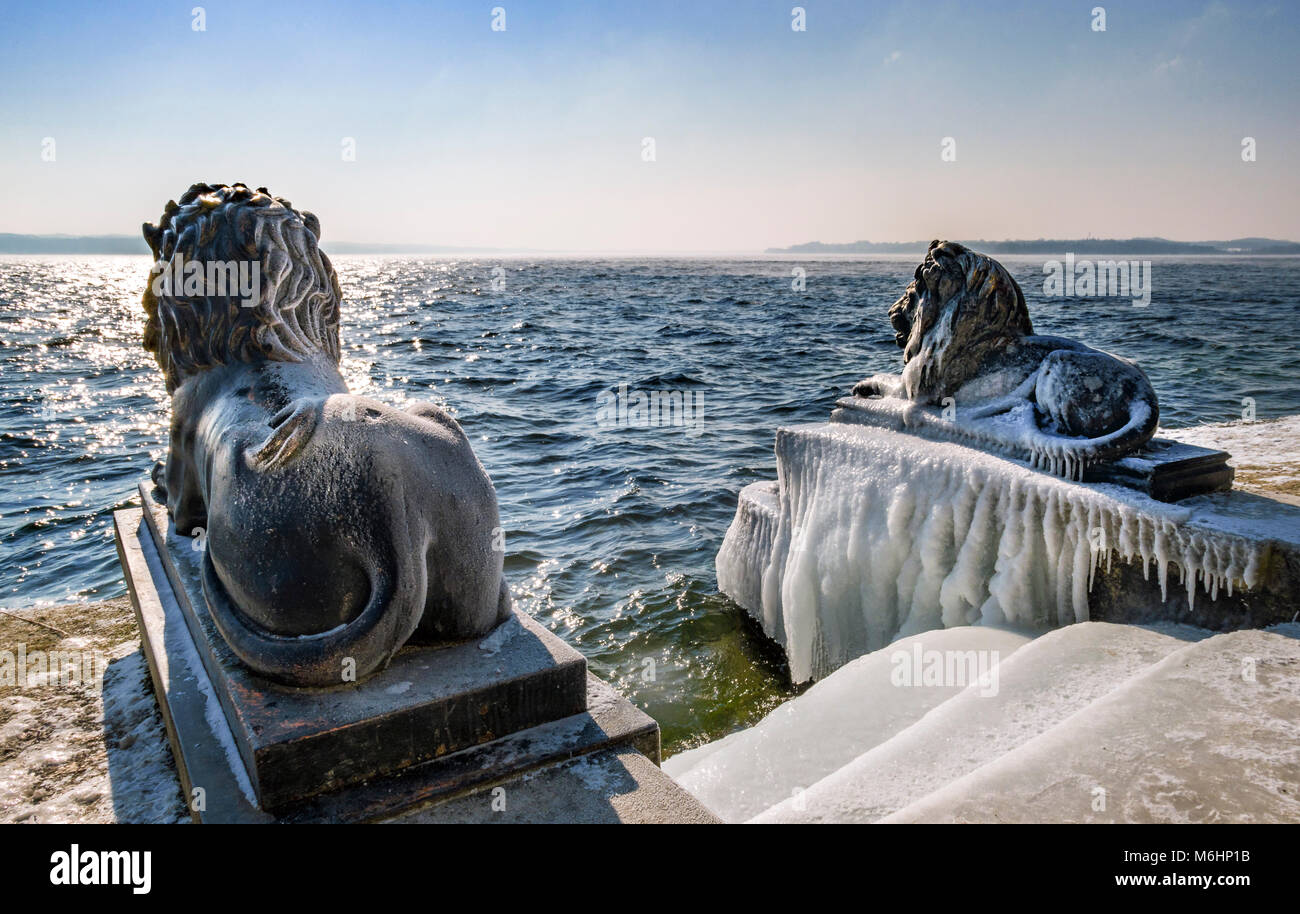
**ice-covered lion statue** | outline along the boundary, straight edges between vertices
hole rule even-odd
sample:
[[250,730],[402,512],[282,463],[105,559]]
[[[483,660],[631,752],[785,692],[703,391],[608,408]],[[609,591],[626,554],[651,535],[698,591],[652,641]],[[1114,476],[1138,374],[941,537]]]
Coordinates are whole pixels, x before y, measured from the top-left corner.
[[160,223],[143,227],[155,261],[144,297],[144,347],[155,354],[172,398],[169,451],[154,473],[178,532],[202,537],[201,577],[205,602],[223,638],[242,662],[271,679],[297,686],[334,686],[381,669],[406,641],[443,642],[482,636],[510,616],[495,490],[459,425],[444,411],[426,402],[401,411],[372,399],[351,395],[339,371],[341,288],[329,259],[318,249],[319,220],[262,188],[199,183],[166,207]]
[[[913,280],[888,312],[905,363],[901,375],[878,375],[860,382],[852,391],[858,397],[897,397],[927,406],[954,405],[959,421],[974,422],[963,430],[967,438],[995,445],[1019,445],[1036,463],[1077,479],[1089,465],[1119,458],[1145,445],[1157,428],[1159,413],[1156,394],[1146,375],[1131,362],[1066,338],[1034,335],[1022,289],[1000,263],[954,242],[933,241]],[[1033,423],[978,422],[1015,411]]]

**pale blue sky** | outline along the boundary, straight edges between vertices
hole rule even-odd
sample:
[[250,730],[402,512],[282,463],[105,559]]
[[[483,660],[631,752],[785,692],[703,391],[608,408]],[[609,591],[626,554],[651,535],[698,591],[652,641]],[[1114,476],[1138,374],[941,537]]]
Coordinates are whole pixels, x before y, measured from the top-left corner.
[[[1262,235],[1300,240],[1300,11],[1295,3],[1105,2],[1107,31],[1091,30],[1093,2],[805,2],[807,31],[791,31],[791,2],[703,3],[356,3],[206,2],[206,32],[192,30],[193,3],[7,3],[0,26],[0,232],[132,233],[195,180],[260,183],[321,216],[325,239],[563,250],[743,250],[808,241],[1160,235],[1186,240]],[[1258,161],[1242,162],[1241,141],[1256,138]],[[940,161],[941,140],[956,139],[956,162]],[[491,30],[493,6],[506,8],[506,31]],[[356,162],[342,161],[342,138],[355,138]],[[642,161],[642,138],[655,138],[656,162]],[[55,138],[55,162],[41,161],[45,137]]]

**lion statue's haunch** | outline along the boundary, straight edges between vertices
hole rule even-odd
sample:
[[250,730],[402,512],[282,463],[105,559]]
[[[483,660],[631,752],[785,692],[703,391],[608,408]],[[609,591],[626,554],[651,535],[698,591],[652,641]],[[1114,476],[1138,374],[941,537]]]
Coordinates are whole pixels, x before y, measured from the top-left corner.
[[202,587],[213,621],[234,653],[254,670],[283,683],[302,686],[336,685],[381,669],[406,641],[443,642],[482,636],[510,616],[495,491],[456,420],[430,403],[403,411],[349,392],[339,370],[340,285],[329,259],[318,249],[319,221],[260,187],[197,184],[166,208],[159,225],[143,227],[155,259],[145,297],[144,347],[155,354],[172,398],[169,452],[154,474],[179,533],[203,535]]
[[[860,397],[898,397],[923,405],[954,405],[963,422],[963,437],[993,445],[1019,445],[1035,464],[1077,479],[1092,464],[1114,460],[1141,447],[1153,436],[1159,417],[1156,394],[1145,374],[1133,363],[1065,338],[1034,335],[1021,287],[997,261],[954,242],[933,241],[914,278],[889,312],[897,343],[903,350],[904,366],[901,376],[885,375],[864,379],[853,390]],[[1006,414],[1030,412],[1026,404],[1033,405],[1030,424],[978,422]]]

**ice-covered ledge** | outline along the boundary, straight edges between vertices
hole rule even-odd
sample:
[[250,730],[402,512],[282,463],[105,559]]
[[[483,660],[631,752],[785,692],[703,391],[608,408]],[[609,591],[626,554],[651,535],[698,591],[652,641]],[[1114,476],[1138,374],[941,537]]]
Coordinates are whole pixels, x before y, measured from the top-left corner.
[[931,441],[881,428],[823,422],[778,429],[776,443],[778,482],[753,484],[742,491],[736,515],[716,560],[719,588],[758,618],[767,633],[785,647],[795,682],[822,677],[848,661],[900,637],[936,628],[984,622],[1046,629],[1093,618],[1129,621],[1166,618],[1223,630],[1291,620],[1300,576],[1300,508],[1245,493],[1221,493],[1168,504],[1116,485],[1070,482],[964,445]]

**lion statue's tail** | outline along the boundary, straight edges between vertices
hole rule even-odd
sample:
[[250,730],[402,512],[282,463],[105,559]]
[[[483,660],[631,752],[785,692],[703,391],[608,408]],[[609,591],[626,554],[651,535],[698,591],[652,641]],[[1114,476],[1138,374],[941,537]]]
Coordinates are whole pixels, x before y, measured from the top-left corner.
[[1087,439],[1057,437],[1034,430],[1025,442],[1031,453],[1031,463],[1035,468],[1080,482],[1089,468],[1096,464],[1113,462],[1141,448],[1154,434],[1159,424],[1159,408],[1153,391],[1141,393],[1130,402],[1130,414],[1125,424],[1115,431],[1103,436]]
[[416,630],[424,610],[424,592],[419,565],[401,551],[394,553],[392,567],[377,566],[371,569],[371,592],[368,602],[357,617],[324,633],[298,636],[277,635],[260,626],[239,610],[221,581],[208,550],[203,551],[201,581],[206,603],[217,629],[238,658],[254,670],[277,681],[294,686],[327,687],[358,681],[384,667]]

